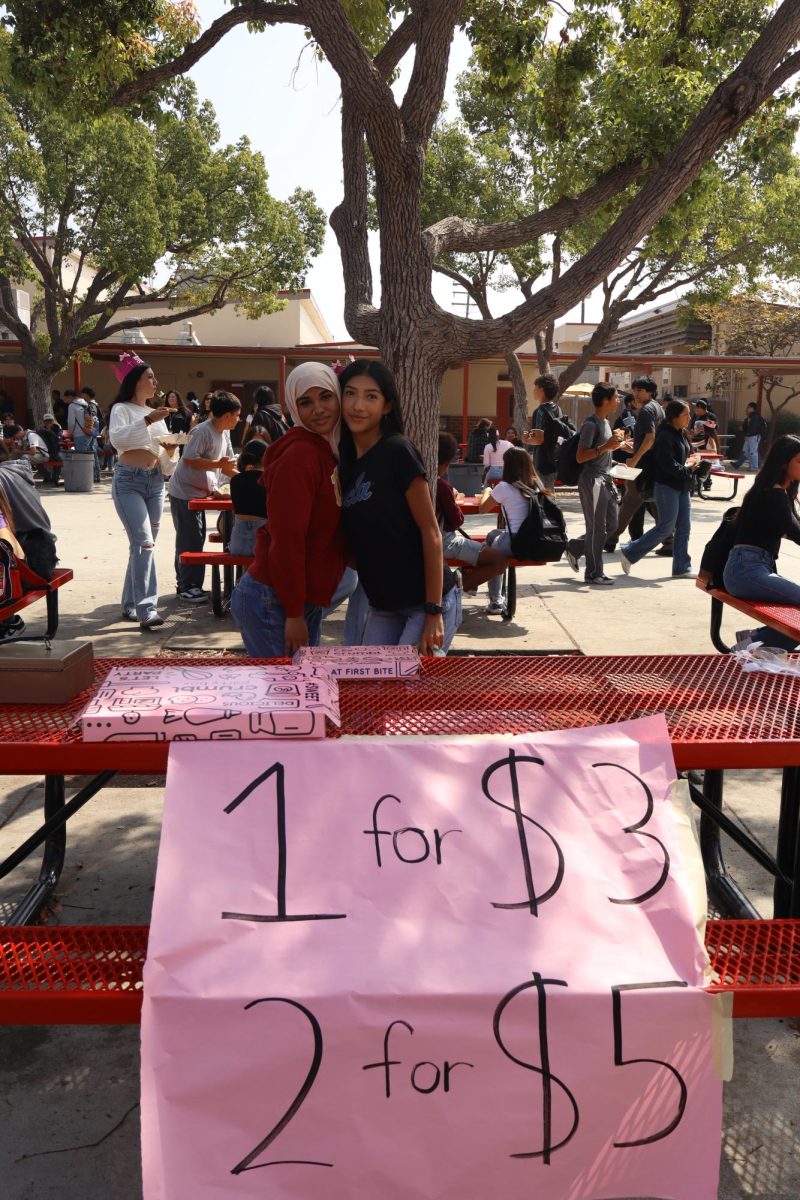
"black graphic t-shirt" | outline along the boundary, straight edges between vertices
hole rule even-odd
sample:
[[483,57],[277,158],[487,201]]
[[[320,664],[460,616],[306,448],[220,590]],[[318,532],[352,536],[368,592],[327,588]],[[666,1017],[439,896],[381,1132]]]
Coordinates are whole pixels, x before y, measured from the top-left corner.
[[[372,607],[379,611],[391,611],[422,606],[426,601],[422,539],[404,494],[416,478],[426,476],[423,463],[414,445],[404,435],[393,434],[383,438],[351,465],[342,469],[342,518],[345,535],[355,556],[359,577]],[[443,593],[448,592],[455,582],[452,572],[445,566]]]

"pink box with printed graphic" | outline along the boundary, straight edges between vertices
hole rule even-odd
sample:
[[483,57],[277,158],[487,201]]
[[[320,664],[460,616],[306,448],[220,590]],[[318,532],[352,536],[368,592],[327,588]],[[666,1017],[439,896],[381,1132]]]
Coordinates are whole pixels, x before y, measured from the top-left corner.
[[114,668],[98,687],[80,718],[84,741],[204,741],[269,740],[277,738],[324,738],[326,717],[339,725],[338,685],[321,667],[309,666],[169,666],[135,666]]
[[310,664],[323,668],[333,677],[348,681],[383,679],[409,679],[417,677],[420,670],[420,659],[418,651],[412,646],[333,646],[329,647],[303,647],[296,651],[292,661],[297,665]]

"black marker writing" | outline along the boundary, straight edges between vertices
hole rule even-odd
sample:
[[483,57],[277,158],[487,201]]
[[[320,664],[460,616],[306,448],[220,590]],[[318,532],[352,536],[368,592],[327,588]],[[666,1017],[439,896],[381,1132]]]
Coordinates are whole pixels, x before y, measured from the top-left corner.
[[[372,821],[372,828],[361,831],[374,839],[377,867],[383,867],[380,838],[390,838],[395,855],[402,863],[413,864],[425,861],[431,855],[431,846],[429,838],[425,831],[418,827],[407,826],[393,830],[383,829],[378,826],[378,818],[379,810],[385,801],[391,800],[398,804],[403,803],[398,796],[387,794],[380,797],[373,806]],[[463,832],[459,829],[453,829],[442,832],[433,828],[433,844],[434,858],[437,865],[442,865],[442,846],[447,834]]]
[[[419,1093],[427,1095],[436,1091],[441,1083],[443,1092],[449,1093],[451,1076],[456,1067],[467,1067],[472,1068],[474,1064],[461,1061],[451,1062],[444,1060],[441,1069],[437,1064],[423,1059],[412,1067],[410,1075],[410,1082],[413,1089]],[[402,1060],[398,1058],[393,1059],[389,1057],[389,1046],[390,1036],[395,1026],[403,1026],[413,1037],[414,1027],[404,1020],[398,1019],[391,1022],[385,1032],[383,1042],[383,1059],[377,1062],[364,1065],[363,1070],[383,1069],[386,1099],[391,1099],[391,1068],[402,1066]],[[426,1074],[430,1074],[430,1082],[419,1082]]]

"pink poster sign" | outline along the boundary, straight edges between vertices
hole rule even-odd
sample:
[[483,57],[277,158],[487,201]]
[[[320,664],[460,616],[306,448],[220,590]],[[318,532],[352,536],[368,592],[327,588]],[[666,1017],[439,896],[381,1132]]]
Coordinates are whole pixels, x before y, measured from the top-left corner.
[[650,718],[625,725],[513,738],[373,739],[241,746],[177,745],[171,749],[142,1018],[142,1123],[144,1199],[375,1200],[597,1200],[644,1196],[667,1200],[710,1200],[717,1195],[722,1093],[712,1062],[712,1000],[704,991],[706,960],[690,897],[698,854],[669,795],[675,771],[663,718]]
[[418,676],[420,669],[420,659],[418,651],[412,646],[326,646],[322,647],[302,647],[294,653],[293,662],[298,665],[312,664],[325,669],[332,677],[353,681],[376,679],[410,679]]

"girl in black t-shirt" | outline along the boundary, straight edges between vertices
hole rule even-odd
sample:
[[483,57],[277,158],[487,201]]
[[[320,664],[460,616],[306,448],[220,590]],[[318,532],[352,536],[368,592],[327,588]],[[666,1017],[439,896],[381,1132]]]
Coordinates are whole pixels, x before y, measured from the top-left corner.
[[[742,504],[735,526],[734,543],[723,574],[725,589],[738,598],[788,605],[800,605],[800,586],[776,573],[776,562],[782,537],[800,544],[800,516],[797,505],[798,489],[800,482],[800,438],[786,434],[776,440]],[[796,641],[766,626],[737,633],[737,648],[752,640],[788,649],[795,649]]]
[[396,383],[390,371],[380,362],[362,359],[351,363],[338,378],[342,390],[341,473],[343,530],[356,559],[359,578],[370,603],[362,644],[375,645],[418,644],[422,654],[445,654],[461,621],[461,598],[454,574],[444,566],[441,535],[430,495],[425,470],[416,447],[403,434],[403,418]]
[[234,514],[234,522],[228,549],[231,554],[242,555],[254,555],[256,532],[266,521],[266,492],[261,482],[264,456],[269,445],[264,441],[255,438],[248,441],[237,461],[237,474],[231,478],[230,493]]

